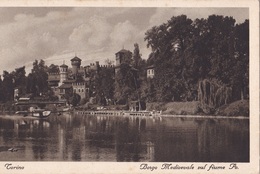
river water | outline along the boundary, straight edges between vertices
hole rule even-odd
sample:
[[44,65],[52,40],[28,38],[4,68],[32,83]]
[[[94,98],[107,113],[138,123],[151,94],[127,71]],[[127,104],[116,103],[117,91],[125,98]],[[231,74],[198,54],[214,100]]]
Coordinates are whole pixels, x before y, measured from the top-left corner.
[[[21,116],[0,116],[0,161],[134,161],[173,162],[249,162],[249,119],[215,118],[187,118],[159,117],[109,116],[96,116],[63,114],[59,116],[51,115],[47,120],[41,120],[29,118]],[[14,152],[7,150],[13,148],[18,150]]]

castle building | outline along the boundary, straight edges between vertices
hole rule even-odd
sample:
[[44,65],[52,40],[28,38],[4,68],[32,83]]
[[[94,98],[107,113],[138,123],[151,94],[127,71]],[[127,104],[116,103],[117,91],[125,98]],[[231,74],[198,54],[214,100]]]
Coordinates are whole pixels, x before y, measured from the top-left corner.
[[64,64],[60,65],[58,71],[52,72],[48,72],[48,83],[55,95],[59,97],[60,100],[64,99],[65,94],[66,95],[70,95],[74,93],[78,94],[79,95],[81,99],[87,98],[89,100],[91,96],[92,98],[96,96],[96,91],[97,79],[99,72],[100,69],[105,68],[110,68],[114,69],[114,66],[100,66],[98,61],[95,62],[83,67],[81,65],[81,60],[79,57],[75,56],[75,57],[71,59],[71,68]]
[[[131,75],[134,84],[136,89],[140,87],[138,85],[139,71],[133,66],[133,59],[132,52],[128,50],[123,49],[114,54],[116,60],[115,65],[100,65],[98,61],[85,66],[81,65],[82,60],[76,56],[70,60],[71,62],[71,68],[67,65],[63,64],[59,66],[53,65],[59,68],[53,68],[57,71],[48,72],[48,82],[55,95],[61,100],[66,98],[74,93],[78,94],[81,99],[85,99],[90,102],[95,101],[100,104],[115,103],[122,103],[126,102],[118,97],[115,97],[115,91],[120,91],[120,81],[116,81],[117,77],[120,77],[120,67],[122,67],[122,64],[127,64],[127,70]],[[145,108],[145,107],[141,105],[141,100],[139,95],[137,100],[132,102],[132,110],[141,110]],[[146,69],[147,75],[147,79],[153,79],[155,74],[154,66],[148,66]],[[92,103],[95,104],[95,102]]]
[[79,69],[80,69],[81,63],[81,59],[76,56],[72,59],[71,60],[72,70],[72,74],[75,75],[77,74]]
[[132,52],[128,50],[123,49],[119,51],[120,52],[115,53],[116,58],[116,62],[115,71],[117,73],[119,69],[121,64],[124,63],[130,63],[131,61],[132,56]]

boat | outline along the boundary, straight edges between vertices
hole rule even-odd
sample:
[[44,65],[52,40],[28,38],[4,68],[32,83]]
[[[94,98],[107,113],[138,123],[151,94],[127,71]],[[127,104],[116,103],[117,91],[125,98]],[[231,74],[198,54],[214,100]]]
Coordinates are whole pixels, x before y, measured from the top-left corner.
[[43,109],[34,109],[30,108],[30,111],[17,111],[15,114],[23,115],[25,117],[29,115],[29,113],[32,117],[39,118],[47,118],[51,113],[51,111]]
[[63,107],[62,112],[69,112],[70,110],[70,108],[64,108]]
[[37,109],[33,111],[32,114],[33,117],[43,118],[47,118],[51,113],[51,111],[47,110],[39,109]]

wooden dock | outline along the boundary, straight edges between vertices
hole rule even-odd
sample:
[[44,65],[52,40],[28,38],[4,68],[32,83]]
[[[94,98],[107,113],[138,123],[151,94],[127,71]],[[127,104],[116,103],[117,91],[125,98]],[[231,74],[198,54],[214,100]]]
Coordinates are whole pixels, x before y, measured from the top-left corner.
[[113,111],[109,110],[97,111],[93,111],[87,110],[89,111],[75,111],[76,114],[83,115],[110,115],[119,116],[123,116],[124,114],[124,112],[122,111]]
[[147,111],[119,111],[105,110],[101,110],[99,111],[75,111],[76,114],[85,115],[105,115],[122,116],[155,116],[155,114],[151,114],[151,112]]
[[19,101],[14,104],[16,105],[34,105],[49,104],[64,104],[67,102],[63,101]]

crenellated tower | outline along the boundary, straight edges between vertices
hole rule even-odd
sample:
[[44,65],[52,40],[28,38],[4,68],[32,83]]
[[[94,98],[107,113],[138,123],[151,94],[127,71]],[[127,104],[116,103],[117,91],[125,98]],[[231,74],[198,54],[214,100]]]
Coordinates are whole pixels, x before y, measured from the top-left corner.
[[78,69],[80,68],[81,64],[81,59],[76,56],[75,57],[71,59],[72,70],[72,74],[75,75],[78,73]]

